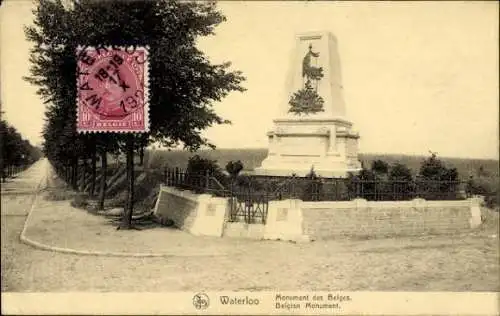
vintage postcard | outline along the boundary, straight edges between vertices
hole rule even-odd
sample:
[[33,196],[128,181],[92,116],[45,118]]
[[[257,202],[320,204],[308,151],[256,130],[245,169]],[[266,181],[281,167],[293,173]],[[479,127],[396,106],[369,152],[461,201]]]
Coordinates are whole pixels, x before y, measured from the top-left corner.
[[0,9],[1,165],[1,277],[2,314],[259,315],[499,315],[499,257],[499,4],[492,1],[443,2],[439,1],[194,1],[2,0]]

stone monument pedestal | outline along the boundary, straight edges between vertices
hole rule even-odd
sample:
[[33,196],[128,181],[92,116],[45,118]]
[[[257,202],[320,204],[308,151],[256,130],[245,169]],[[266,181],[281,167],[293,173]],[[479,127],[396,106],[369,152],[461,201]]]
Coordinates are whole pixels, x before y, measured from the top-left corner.
[[358,159],[357,144],[359,135],[350,129],[353,124],[341,118],[284,118],[274,120],[275,128],[268,133],[269,141],[269,150],[267,158],[262,162],[261,166],[255,169],[256,175],[290,176],[294,174],[298,176],[305,176],[313,169],[316,175],[323,177],[346,177],[349,172],[356,173],[362,168]]
[[312,32],[297,35],[295,49],[290,59],[291,63],[286,83],[286,91],[283,101],[280,105],[279,118],[275,119],[273,129],[268,133],[269,141],[269,151],[267,157],[255,171],[256,175],[290,176],[294,174],[301,176],[305,176],[313,169],[316,175],[323,177],[346,177],[350,172],[355,173],[361,170],[361,165],[358,159],[358,134],[352,130],[352,123],[346,119],[346,111],[342,90],[340,64],[336,38],[329,32]]

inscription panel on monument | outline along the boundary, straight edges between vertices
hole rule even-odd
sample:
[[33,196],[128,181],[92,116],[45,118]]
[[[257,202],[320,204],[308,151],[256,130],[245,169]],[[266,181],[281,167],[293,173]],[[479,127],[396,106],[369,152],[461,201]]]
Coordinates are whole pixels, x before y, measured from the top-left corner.
[[294,137],[282,137],[279,146],[279,151],[282,155],[295,156],[321,156],[325,151],[328,145],[326,137],[300,137],[296,136]]

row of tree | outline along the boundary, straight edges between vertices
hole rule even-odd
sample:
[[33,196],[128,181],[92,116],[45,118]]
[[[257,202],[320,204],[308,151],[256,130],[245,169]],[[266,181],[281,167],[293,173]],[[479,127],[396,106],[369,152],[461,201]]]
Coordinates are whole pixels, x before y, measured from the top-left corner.
[[0,162],[1,166],[0,171],[3,180],[5,177],[5,169],[9,168],[13,166],[18,167],[24,167],[30,165],[41,158],[42,154],[41,150],[33,145],[27,140],[22,138],[21,134],[16,130],[17,129],[1,118],[0,123],[0,133],[1,137],[0,141],[1,145],[1,153]]
[[[412,170],[404,164],[398,163],[391,165],[382,160],[373,160],[370,168],[363,167],[358,177],[363,180],[400,181],[413,181],[414,177]],[[415,176],[423,181],[434,181],[453,182],[458,180],[459,175],[457,169],[453,167],[447,167],[441,159],[439,159],[435,153],[431,153],[431,156],[423,160],[417,173]]]
[[[90,167],[92,175],[90,194],[94,196],[97,157],[100,157],[101,165],[100,208],[103,207],[106,178],[107,153],[127,153],[127,176],[130,181],[129,198],[126,209],[125,225],[131,227],[133,195],[133,154],[138,154],[143,157],[144,149],[152,141],[168,147],[181,145],[190,150],[195,150],[205,145],[215,147],[200,134],[204,129],[215,124],[231,123],[215,113],[213,103],[219,101],[233,91],[244,91],[240,84],[244,79],[240,72],[230,70],[230,63],[212,64],[196,46],[198,37],[212,35],[216,26],[225,20],[213,2],[194,2],[163,0],[139,1],[41,0],[34,12],[34,25],[25,28],[26,38],[34,44],[31,54],[31,75],[26,80],[39,87],[38,93],[47,105],[45,126],[43,132],[45,154],[59,173],[67,175],[72,185],[76,190],[79,170],[82,161]],[[76,64],[75,49],[80,45],[94,46],[107,45],[130,46],[128,45],[149,46],[149,102],[150,132],[146,134],[120,134],[114,133],[78,134],[76,130]]]

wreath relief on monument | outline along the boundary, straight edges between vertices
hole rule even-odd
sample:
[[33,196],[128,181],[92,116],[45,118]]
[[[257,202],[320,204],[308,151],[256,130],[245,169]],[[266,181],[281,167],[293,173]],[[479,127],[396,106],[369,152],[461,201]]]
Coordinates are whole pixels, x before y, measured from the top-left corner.
[[319,81],[323,78],[323,68],[310,65],[313,57],[317,65],[317,60],[319,53],[312,52],[312,44],[310,44],[308,53],[306,55],[303,59],[302,68],[302,78],[305,79],[304,87],[293,94],[290,99],[289,103],[290,107],[289,112],[300,115],[320,112],[324,111],[323,105],[324,101],[322,97],[318,95],[317,90]]

